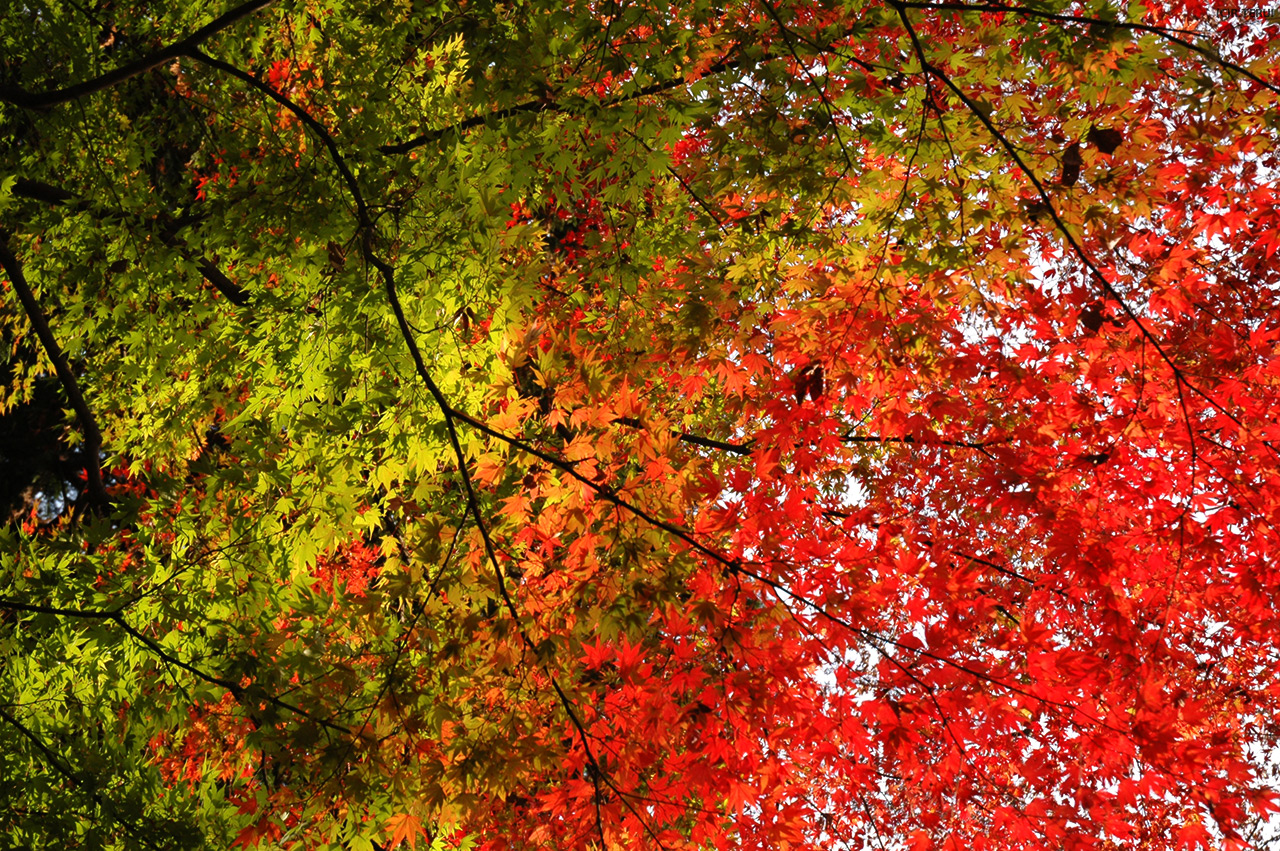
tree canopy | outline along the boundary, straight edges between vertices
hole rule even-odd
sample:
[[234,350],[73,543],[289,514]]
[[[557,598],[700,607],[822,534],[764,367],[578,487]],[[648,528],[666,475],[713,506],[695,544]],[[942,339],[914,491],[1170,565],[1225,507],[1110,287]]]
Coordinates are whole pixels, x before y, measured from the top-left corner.
[[1245,848],[1263,841],[1280,803],[1280,535],[1280,19],[1274,3],[1249,0],[885,0],[251,1],[235,6],[110,0],[31,0],[0,11],[0,508],[0,832],[10,847],[370,849],[876,849]]

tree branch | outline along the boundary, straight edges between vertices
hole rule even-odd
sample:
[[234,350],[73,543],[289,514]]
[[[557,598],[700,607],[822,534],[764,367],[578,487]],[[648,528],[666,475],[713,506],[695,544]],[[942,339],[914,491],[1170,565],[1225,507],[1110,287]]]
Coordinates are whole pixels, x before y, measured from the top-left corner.
[[[990,446],[1007,443],[1009,439],[1003,439],[988,441],[970,441],[935,439],[921,439],[910,435],[898,437],[888,436],[844,434],[840,439],[845,444],[903,444],[923,446],[943,446],[957,448],[983,449]],[[741,443],[733,443],[700,436],[672,429],[671,434],[681,441],[706,448],[744,456],[750,455],[754,450],[754,439]],[[643,422],[631,417],[618,417],[613,420],[614,423],[638,429],[647,428]]]
[[[526,102],[489,113],[472,116],[454,124],[432,130],[407,141],[383,145],[378,148],[381,153],[389,155],[403,155],[453,132],[460,132],[480,126],[489,121],[497,121],[523,113],[550,112],[562,112],[568,110],[561,101],[536,100]],[[607,109],[642,98],[689,85],[688,78],[682,77],[657,82],[600,104],[598,108]],[[709,76],[744,65],[744,59],[718,61],[707,68],[702,76]]]
[[225,689],[246,709],[257,709],[248,705],[255,700],[260,700],[310,721],[324,728],[349,736],[353,732],[345,727],[315,716],[298,706],[256,689],[252,694],[249,689],[237,683],[205,672],[169,653],[156,642],[125,622],[121,613],[117,612],[110,617],[128,635],[145,646],[160,659],[189,673],[201,680]]
[[142,832],[136,825],[121,817],[113,804],[102,796],[93,783],[86,783],[85,778],[77,774],[32,730],[25,725],[15,716],[0,707],[0,718],[16,730],[39,751],[47,765],[64,778],[74,787],[86,793],[96,805],[111,812],[113,817],[130,835],[134,836],[146,846],[152,848],[157,847],[149,836]]
[[195,259],[197,267],[206,281],[210,284],[229,301],[239,307],[247,306],[250,301],[249,293],[239,286],[206,258]]
[[[1017,148],[968,94],[956,84],[946,72],[929,61],[922,43],[907,13],[908,4],[900,0],[886,0],[896,10],[910,39],[922,72],[939,80],[985,128],[995,141],[1006,153],[1036,191],[1059,233],[1106,295],[1115,300],[1123,312],[1170,370],[1180,395],[1183,386],[1235,424],[1245,429],[1245,424],[1234,414],[1189,380],[1181,367],[1177,365],[1161,341],[1142,319],[1140,315],[1102,270],[1085,249],[1081,241],[1070,229],[1055,206],[1043,182],[1030,167]],[[1188,419],[1188,434],[1194,444],[1194,432]],[[1182,410],[1186,418],[1185,404]]]
[[113,622],[130,637],[142,644],[153,654],[166,663],[179,668],[208,683],[225,689],[243,706],[256,699],[271,704],[333,731],[348,735],[353,732],[347,728],[317,717],[298,706],[264,692],[252,693],[238,683],[206,672],[171,654],[156,642],[126,622],[122,610],[73,609],[20,602],[0,597],[0,609],[89,620],[104,620]]
[[309,129],[313,132],[324,146],[339,172],[355,204],[360,230],[366,231],[373,226],[368,214],[368,207],[352,171],[329,131],[306,110],[291,99],[247,71],[205,54],[193,45],[185,48],[183,55],[238,79],[290,111]]
[[250,0],[214,20],[187,36],[143,57],[97,77],[77,84],[48,92],[34,93],[15,86],[0,86],[0,100],[32,111],[47,111],[53,107],[109,88],[181,56],[188,55],[197,45],[249,15],[271,4],[275,0]]
[[970,11],[986,13],[1008,13],[1036,19],[1064,23],[1083,24],[1091,26],[1108,27],[1152,34],[1178,45],[1242,76],[1280,96],[1280,88],[1268,82],[1249,70],[1224,58],[1212,50],[1202,47],[1175,34],[1175,31],[1153,25],[1127,21],[1110,21],[1098,18],[1053,13],[1025,6],[987,3],[967,3],[944,0],[940,2],[926,2],[922,0],[904,0],[891,5],[920,10],[953,11]]
[[118,611],[73,609],[20,602],[5,598],[0,598],[0,609],[38,614],[46,614],[64,617],[104,620],[114,620],[119,613]]
[[57,376],[71,402],[84,436],[88,492],[93,502],[101,509],[109,509],[111,502],[103,482],[100,465],[102,439],[98,425],[84,398],[78,382],[52,332],[47,320],[23,274],[20,262],[10,249],[5,234],[0,231],[0,266],[8,276],[27,316],[55,370]]
[[[77,211],[86,211],[96,215],[104,215],[103,209],[84,200],[74,193],[63,188],[35,180],[19,178],[11,189],[14,195],[56,206],[68,206]],[[236,306],[246,306],[250,300],[249,294],[206,258],[194,258],[173,236],[174,227],[160,234],[160,241],[176,249],[187,259],[195,263],[205,280]],[[105,217],[124,220],[129,214],[118,210],[106,210]]]
[[871,435],[858,435],[846,434],[841,436],[841,441],[845,443],[858,444],[903,444],[921,446],[943,446],[955,448],[983,449],[992,446],[1010,442],[1008,438],[988,441],[972,441],[937,439],[920,439],[910,435],[900,437]]

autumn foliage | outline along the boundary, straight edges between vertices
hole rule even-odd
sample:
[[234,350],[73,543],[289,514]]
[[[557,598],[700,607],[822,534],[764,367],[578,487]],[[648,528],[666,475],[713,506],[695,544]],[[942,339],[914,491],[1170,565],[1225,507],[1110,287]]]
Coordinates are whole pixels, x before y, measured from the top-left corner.
[[0,535],[0,831],[13,846],[335,849],[1242,849],[1274,842],[1280,803],[1280,262],[1280,25],[1274,5],[1180,2],[752,2],[459,4],[257,0],[214,13],[116,3],[32,3],[0,14],[1,453],[9,524]]

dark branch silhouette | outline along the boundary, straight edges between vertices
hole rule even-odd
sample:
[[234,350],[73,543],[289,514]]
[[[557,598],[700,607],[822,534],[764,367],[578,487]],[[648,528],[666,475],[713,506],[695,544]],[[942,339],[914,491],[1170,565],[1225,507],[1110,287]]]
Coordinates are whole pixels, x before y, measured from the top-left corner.
[[115,805],[97,789],[90,776],[77,772],[34,731],[21,722],[17,717],[0,707],[0,719],[13,728],[39,752],[45,764],[62,777],[74,788],[85,794],[95,805],[111,813],[112,818],[140,843],[150,848],[158,848],[148,833],[129,819],[122,817]]
[[[378,148],[381,153],[389,155],[403,155],[439,139],[452,132],[460,132],[481,126],[490,121],[499,121],[525,113],[550,112],[561,112],[569,110],[563,102],[554,100],[533,100],[485,114],[475,115],[451,125],[434,129],[409,140],[384,145]],[[689,85],[688,78],[680,77],[656,82],[599,104],[597,108],[608,109],[643,98]],[[709,76],[743,66],[744,60],[725,60],[709,65],[703,76]]]
[[1193,52],[1239,75],[1276,94],[1280,94],[1280,89],[1246,68],[1230,61],[1214,51],[1183,38],[1186,32],[1137,22],[1118,20],[1113,21],[1094,17],[1053,13],[1027,6],[983,3],[940,2],[925,2],[921,0],[904,0],[890,4],[895,6],[920,10],[945,11],[970,11],[988,13],[1008,13],[1024,17],[1061,23],[1080,24],[1152,34]]
[[112,87],[179,57],[186,55],[199,44],[244,18],[271,4],[275,0],[250,0],[205,25],[189,35],[154,52],[97,77],[67,87],[45,92],[31,92],[15,86],[0,85],[0,100],[29,110],[46,111],[56,106]]
[[[85,200],[76,194],[63,188],[40,181],[20,177],[15,183],[12,190],[14,195],[56,206],[66,206],[78,211],[85,211],[100,217],[121,220],[128,218],[128,214],[123,211],[106,209]],[[176,222],[159,235],[162,242],[182,252],[183,256],[195,263],[205,280],[236,306],[245,306],[251,301],[249,293],[233,281],[208,258],[193,257],[174,236]]]
[[[969,441],[944,439],[927,436],[899,436],[858,435],[849,433],[840,437],[842,442],[849,444],[902,444],[926,447],[939,446],[958,448],[983,449],[992,446],[1007,443],[1003,438],[987,441]],[[751,439],[741,443],[728,442],[675,430],[670,433],[681,441],[693,445],[743,456],[749,456],[755,449],[755,440]],[[613,420],[614,423],[637,429],[647,428],[643,422],[631,417],[620,417]]]
[[255,702],[265,702],[303,718],[332,731],[348,735],[353,731],[345,727],[318,717],[296,705],[264,692],[243,686],[239,683],[211,674],[172,654],[153,640],[125,621],[122,610],[76,609],[27,603],[0,597],[0,610],[17,611],[39,614],[48,614],[64,618],[110,621],[164,662],[187,672],[198,679],[226,690],[247,709],[256,710],[251,704]]
[[111,501],[105,489],[100,466],[102,439],[98,424],[83,395],[79,383],[53,333],[46,317],[25,278],[20,261],[12,251],[4,233],[0,232],[0,266],[8,277],[27,317],[34,329],[76,414],[84,439],[86,460],[87,487],[90,498],[97,508],[105,510],[110,507]]

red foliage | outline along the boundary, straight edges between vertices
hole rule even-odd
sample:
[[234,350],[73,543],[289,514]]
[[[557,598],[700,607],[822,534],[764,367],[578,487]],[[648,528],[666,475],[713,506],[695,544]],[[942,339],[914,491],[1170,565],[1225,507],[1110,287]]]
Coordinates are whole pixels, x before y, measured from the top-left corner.
[[382,559],[378,548],[367,543],[357,541],[318,559],[312,572],[318,581],[317,586],[330,596],[340,592],[348,596],[362,598],[371,584],[378,576]]

